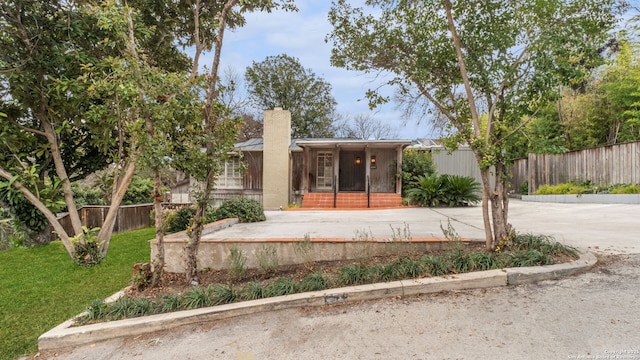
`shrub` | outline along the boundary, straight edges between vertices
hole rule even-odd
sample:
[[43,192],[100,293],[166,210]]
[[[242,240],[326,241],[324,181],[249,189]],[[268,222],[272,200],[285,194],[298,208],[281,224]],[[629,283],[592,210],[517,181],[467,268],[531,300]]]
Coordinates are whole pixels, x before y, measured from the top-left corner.
[[471,261],[469,257],[462,249],[458,248],[453,250],[448,253],[447,257],[451,265],[451,270],[456,273],[465,273],[471,271],[473,268],[471,264]]
[[404,274],[404,270],[400,259],[392,262],[384,265],[380,268],[378,274],[377,272],[377,277],[381,280],[386,282],[396,280],[402,278]]
[[[16,189],[8,181],[0,181],[0,201],[6,213],[12,217],[12,223],[14,230],[18,230],[15,237],[11,242],[15,246],[25,246],[46,244],[50,242],[50,238],[47,231],[49,223],[45,216],[34,206],[28,201],[20,191]],[[62,203],[50,197],[55,197],[57,190],[49,191],[41,188],[40,195],[43,200],[53,206],[52,210],[55,212],[62,210]]]
[[174,211],[166,212],[164,221],[165,231],[167,234],[174,233],[181,231],[186,230],[190,223],[196,211],[196,207],[184,207]]
[[213,305],[212,294],[212,290],[209,286],[204,288],[194,288],[184,294],[182,297],[181,307],[188,309],[195,309]]
[[443,187],[444,187],[442,203],[448,205],[449,207],[460,206],[464,206],[477,203],[482,199],[477,195],[480,190],[480,184],[471,177],[456,175],[442,175],[443,181]]
[[465,176],[444,174],[446,175],[417,176],[413,185],[413,187],[407,190],[407,194],[411,199],[415,203],[422,206],[431,206],[446,205],[451,207],[456,206],[464,206],[476,203],[480,200],[479,194],[480,188],[480,184],[474,178]]
[[364,266],[354,265],[349,265],[339,268],[337,273],[338,280],[341,284],[348,285],[356,285],[366,283],[369,279],[371,271]]
[[550,236],[527,234],[516,234],[511,245],[514,250],[527,250],[531,249],[539,251],[546,255],[557,255],[562,254],[570,256],[576,256],[578,253],[575,248],[562,244],[556,241]]
[[227,200],[214,212],[215,220],[219,220],[227,218],[238,218],[240,222],[246,223],[251,222],[265,221],[266,219],[262,205],[256,200],[244,198],[234,198],[236,199]]
[[295,293],[295,284],[293,280],[289,278],[285,277],[281,277],[274,281],[275,282],[270,283],[265,287],[264,292],[265,297],[272,297],[286,295]]
[[562,183],[564,184],[552,185],[543,185],[538,188],[535,193],[537,195],[548,195],[571,194],[580,194],[593,193],[595,190],[592,188],[587,186],[572,184],[574,183]]
[[267,274],[271,274],[276,272],[279,266],[278,260],[277,249],[272,245],[265,245],[261,248],[256,251],[256,256],[258,263],[258,268],[262,271]]
[[446,275],[449,271],[447,265],[441,256],[437,256],[423,255],[420,260],[424,265],[427,272],[433,276],[439,276]]
[[436,175],[432,175],[428,176],[417,176],[411,186],[413,186],[406,191],[407,196],[416,204],[422,206],[435,206],[439,205],[444,191],[442,182],[442,178]]
[[143,290],[151,284],[152,276],[152,271],[150,263],[135,263],[133,266],[133,274],[130,283],[133,288],[137,290]]
[[478,270],[482,271],[500,268],[500,262],[496,254],[487,252],[478,251],[472,253],[468,255],[469,262],[473,270]]
[[244,255],[242,251],[234,247],[230,248],[230,254],[228,260],[228,271],[231,276],[235,278],[239,277],[245,273],[246,269],[246,263],[247,259]]
[[309,274],[302,279],[298,285],[297,289],[301,292],[317,291],[326,289],[328,286],[328,281],[322,272],[315,272]]
[[82,266],[91,267],[101,263],[105,255],[101,251],[101,245],[97,240],[97,235],[100,228],[94,228],[90,229],[85,226],[82,226],[82,233],[70,238],[70,240],[74,247],[74,262]]
[[253,300],[260,299],[265,297],[265,288],[257,280],[248,284],[243,287],[239,294],[239,298],[243,300]]
[[612,187],[610,191],[608,192],[611,194],[640,194],[640,185],[628,185],[624,184],[618,187]]
[[82,207],[86,205],[105,205],[105,197],[101,190],[93,186],[89,186],[83,185],[79,183],[73,183],[72,188],[74,196],[74,200],[77,207],[78,208]]
[[216,285],[211,288],[211,291],[213,299],[213,305],[227,304],[237,301],[239,295],[233,286],[221,285]]
[[400,260],[403,272],[403,277],[407,277],[416,278],[422,276],[426,273],[426,269],[423,263],[419,261],[415,261],[409,258],[405,257]]
[[159,311],[163,313],[177,311],[181,309],[183,305],[181,296],[177,295],[170,294],[165,296],[160,299],[158,305]]
[[293,243],[293,247],[295,255],[302,261],[307,270],[313,270],[315,257],[315,253],[312,244],[310,235],[307,232],[304,236],[303,240],[298,241]]
[[108,305],[101,299],[96,299],[91,302],[87,308],[85,317],[83,320],[89,321],[93,321],[102,319],[107,316],[108,310]]
[[524,180],[520,185],[519,190],[521,195],[528,195],[529,188],[528,184],[528,180]]
[[153,192],[154,184],[152,179],[146,178],[142,178],[138,176],[134,176],[122,200],[122,205],[142,204],[147,203],[153,203]]
[[401,175],[402,181],[403,196],[407,196],[407,190],[411,188],[411,184],[414,180],[414,178],[421,176],[432,176],[435,172],[435,166],[433,163],[431,153],[425,151],[415,150],[407,150],[403,152],[402,171]]

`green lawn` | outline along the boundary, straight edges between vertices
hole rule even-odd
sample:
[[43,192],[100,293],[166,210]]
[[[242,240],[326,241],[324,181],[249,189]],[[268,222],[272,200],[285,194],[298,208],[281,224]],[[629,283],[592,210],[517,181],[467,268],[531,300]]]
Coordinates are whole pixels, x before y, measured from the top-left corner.
[[130,280],[133,263],[148,261],[150,254],[148,240],[154,237],[156,230],[149,228],[114,235],[104,263],[92,268],[82,268],[73,263],[61,243],[57,241],[46,246],[31,248],[18,248],[0,252],[0,360],[11,359],[24,355],[37,352],[37,338],[43,333],[83,311],[92,300],[107,297],[125,287]]

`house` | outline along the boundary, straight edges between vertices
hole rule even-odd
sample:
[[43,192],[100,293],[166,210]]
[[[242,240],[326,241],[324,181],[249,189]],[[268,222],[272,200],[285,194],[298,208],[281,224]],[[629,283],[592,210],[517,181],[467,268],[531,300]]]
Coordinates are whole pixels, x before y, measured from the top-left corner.
[[[479,183],[482,183],[481,173],[475,155],[469,145],[465,144],[461,144],[456,150],[451,151],[446,149],[442,143],[438,141],[430,139],[416,139],[406,149],[410,149],[429,152],[431,153],[433,163],[438,174],[444,174],[465,176],[473,178]],[[494,176],[490,175],[491,187],[495,182]]]
[[[293,204],[306,208],[342,208],[393,207],[402,205],[401,182],[397,180],[400,173],[403,149],[410,144],[409,140],[306,139],[291,139],[291,116],[288,110],[276,108],[264,112],[264,136],[236,144],[233,157],[225,162],[215,188],[214,197],[216,205],[229,198],[240,197],[252,198],[262,203],[265,209],[278,209]],[[172,194],[172,198],[182,198],[181,194]]]

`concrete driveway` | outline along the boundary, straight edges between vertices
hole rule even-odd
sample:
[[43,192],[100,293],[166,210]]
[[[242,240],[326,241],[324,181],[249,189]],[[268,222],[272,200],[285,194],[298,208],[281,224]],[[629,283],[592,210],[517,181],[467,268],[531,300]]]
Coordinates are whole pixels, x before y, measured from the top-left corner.
[[[441,226],[447,228],[448,220],[462,238],[484,240],[484,234],[481,208],[477,206],[464,208],[406,208],[400,209],[336,211],[332,210],[304,211],[266,211],[267,218],[266,222],[237,225],[206,236],[208,238],[303,238],[307,233],[312,238],[356,238],[364,233],[373,238],[392,238],[394,233],[408,231],[413,238],[443,237]],[[509,220],[517,231],[526,233],[549,234],[562,243],[583,249],[591,248],[595,251],[615,254],[624,253],[640,253],[640,204],[566,204],[525,202],[518,200],[511,200],[509,208]]]

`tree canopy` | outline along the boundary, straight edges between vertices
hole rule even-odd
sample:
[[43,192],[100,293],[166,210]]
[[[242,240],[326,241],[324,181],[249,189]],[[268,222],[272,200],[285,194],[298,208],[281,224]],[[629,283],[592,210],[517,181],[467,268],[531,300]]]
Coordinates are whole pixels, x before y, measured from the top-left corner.
[[278,107],[291,111],[292,117],[292,137],[297,138],[309,137],[314,138],[334,136],[332,126],[336,116],[335,111],[337,103],[331,93],[331,85],[323,79],[319,77],[310,69],[305,69],[296,58],[282,54],[275,56],[270,56],[260,62],[253,62],[251,66],[246,69],[245,78],[250,99],[255,106],[262,110]]
[[[608,39],[616,20],[617,4],[611,0],[567,0],[517,1],[474,0],[468,1],[431,1],[387,0],[367,1],[368,9],[355,8],[344,0],[338,0],[332,7],[329,18],[334,28],[327,38],[333,45],[331,61],[334,65],[354,70],[386,74],[390,79],[387,83],[396,87],[399,96],[424,115],[439,115],[447,120],[452,148],[461,143],[467,143],[474,152],[483,180],[483,213],[487,247],[493,249],[500,243],[509,241],[513,231],[508,223],[508,189],[507,185],[510,138],[549,102],[557,98],[559,85],[581,84],[586,74],[603,60],[598,51]],[[387,100],[371,89],[367,94],[373,106]],[[489,178],[492,172],[496,179],[493,189]]]

